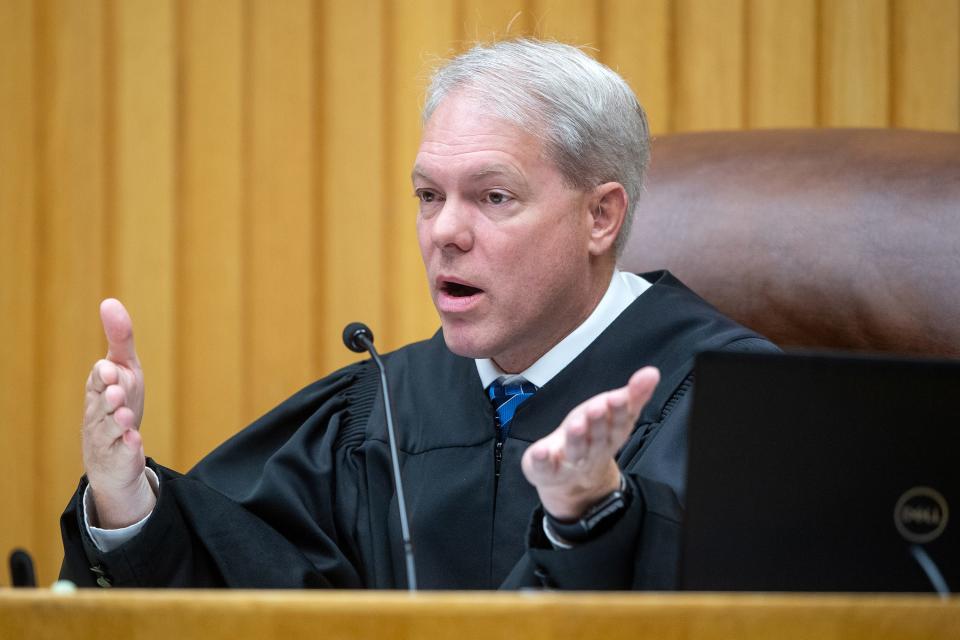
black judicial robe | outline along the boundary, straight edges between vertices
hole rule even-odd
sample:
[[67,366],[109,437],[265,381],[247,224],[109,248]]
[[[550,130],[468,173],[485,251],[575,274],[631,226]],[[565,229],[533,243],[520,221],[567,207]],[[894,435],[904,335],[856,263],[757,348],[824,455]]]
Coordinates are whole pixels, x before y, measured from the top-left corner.
[[[539,587],[574,589],[669,589],[675,585],[684,489],[687,419],[689,415],[694,354],[707,349],[775,351],[775,346],[720,314],[665,271],[645,275],[653,284],[591,345],[517,411],[504,447],[500,478],[494,477],[495,418],[472,359],[453,355],[440,334],[385,356],[395,411],[404,486],[407,498],[420,589],[477,589]],[[212,452],[185,476],[148,461],[161,479],[160,500],[142,532],[108,554],[97,550],[83,527],[82,482],[61,520],[65,555],[61,577],[92,587],[102,572],[114,586],[404,588],[407,579],[377,370],[369,360],[354,364],[311,384]],[[621,385],[642,365],[657,365],[663,378],[618,459],[635,497],[619,522],[599,537],[569,550],[552,550],[542,533],[536,491],[523,477],[519,460],[528,445],[553,431],[573,407],[595,394]]]

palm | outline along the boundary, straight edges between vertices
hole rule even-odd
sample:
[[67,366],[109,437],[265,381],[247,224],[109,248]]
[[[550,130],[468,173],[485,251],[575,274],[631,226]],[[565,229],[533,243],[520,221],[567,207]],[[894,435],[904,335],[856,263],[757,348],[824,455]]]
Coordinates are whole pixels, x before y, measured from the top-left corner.
[[643,407],[649,399],[659,380],[659,373],[655,368],[646,367],[633,374],[626,386],[596,395],[573,409],[554,432],[531,445],[523,455],[522,466],[528,481],[536,487],[544,508],[557,518],[577,518],[590,506],[618,487],[620,472],[614,457],[629,437]]

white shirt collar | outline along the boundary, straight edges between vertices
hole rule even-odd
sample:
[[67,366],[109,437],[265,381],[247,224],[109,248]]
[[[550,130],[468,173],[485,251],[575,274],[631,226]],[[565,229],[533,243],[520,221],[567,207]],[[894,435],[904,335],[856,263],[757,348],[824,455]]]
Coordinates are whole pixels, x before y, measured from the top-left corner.
[[[628,307],[647,289],[651,286],[649,282],[634,274],[615,270],[607,290],[590,316],[580,325],[529,367],[518,375],[537,386],[542,387],[579,355]],[[484,388],[488,387],[494,380],[505,374],[491,359],[476,359],[476,364],[479,375]]]

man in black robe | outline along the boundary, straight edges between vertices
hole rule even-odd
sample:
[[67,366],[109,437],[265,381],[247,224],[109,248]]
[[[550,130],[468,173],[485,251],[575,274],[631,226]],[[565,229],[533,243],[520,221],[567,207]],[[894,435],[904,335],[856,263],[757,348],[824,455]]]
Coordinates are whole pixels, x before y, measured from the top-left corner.
[[[773,345],[719,314],[666,272],[635,276],[615,269],[641,189],[648,152],[647,120],[623,79],[576,49],[560,44],[521,40],[476,47],[437,71],[427,92],[422,139],[411,178],[420,204],[416,229],[442,332],[386,356],[420,588],[552,587],[570,589],[670,588],[675,585],[693,356],[704,349],[773,350]],[[131,320],[118,301],[106,300],[100,310],[110,349],[88,378],[83,437],[85,476],[61,521],[65,550],[63,576],[85,586],[406,587],[404,560],[379,380],[371,361],[358,362],[305,388],[209,455],[185,477],[145,458],[139,427],[143,409],[143,379],[133,346]]]

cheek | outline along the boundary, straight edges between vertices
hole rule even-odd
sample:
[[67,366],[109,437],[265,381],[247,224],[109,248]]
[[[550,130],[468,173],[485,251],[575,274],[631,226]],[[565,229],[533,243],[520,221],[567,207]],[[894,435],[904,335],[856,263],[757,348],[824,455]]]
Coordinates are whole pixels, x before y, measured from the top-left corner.
[[554,294],[556,278],[561,277],[566,266],[565,253],[569,249],[549,234],[540,233],[534,236],[521,238],[516,236],[503,240],[497,247],[495,256],[490,256],[490,263],[495,265],[496,277],[507,286],[511,300],[509,304],[518,310],[542,304],[541,296],[548,291]]
[[551,229],[529,239],[520,253],[514,259],[515,269],[524,271],[527,294],[523,294],[525,299],[521,304],[537,299],[537,304],[543,306],[549,301],[554,307],[558,303],[562,305],[564,300],[575,293],[576,288],[589,268],[589,253],[582,233],[568,225],[559,224]]
[[585,233],[570,221],[558,220],[528,233],[514,235],[504,243],[511,246],[512,259],[517,263],[521,262],[526,264],[535,272],[555,273],[558,269],[563,270],[581,262],[586,253]]
[[429,223],[419,216],[416,218],[416,232],[421,255],[425,263],[426,263],[428,252],[431,246],[430,237],[430,228]]

